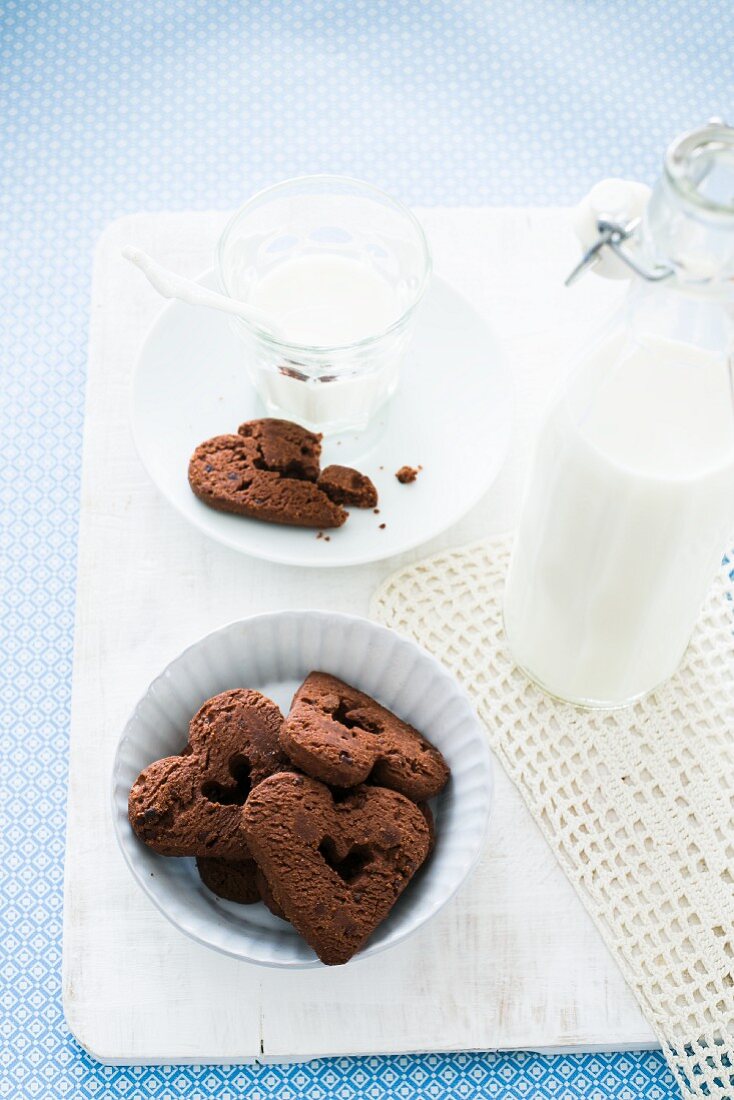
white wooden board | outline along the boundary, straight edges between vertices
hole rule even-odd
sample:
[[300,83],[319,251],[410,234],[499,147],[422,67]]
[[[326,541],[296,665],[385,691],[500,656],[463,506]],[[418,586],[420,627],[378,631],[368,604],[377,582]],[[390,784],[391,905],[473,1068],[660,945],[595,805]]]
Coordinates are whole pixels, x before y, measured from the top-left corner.
[[504,342],[517,388],[517,433],[512,455],[494,488],[469,516],[439,539],[392,562],[345,570],[301,570],[254,561],[213,543],[191,528],[158,496],[134,453],[127,417],[130,376],[140,342],[162,303],[137,272],[119,257],[122,245],[133,242],[192,277],[208,266],[225,214],[134,215],[115,222],[102,236],[95,260],[83,472],[65,890],[63,992],[67,1023],[84,1047],[99,1060],[128,1063],[231,1062],[304,1059],[322,1055],[513,1048],[559,1051],[651,1047],[656,1042],[605,946],[508,780],[497,768],[497,803],[485,856],[473,879],[439,917],[403,946],[336,971],[277,972],[237,963],[190,942],[166,922],[137,888],[114,843],[109,806],[109,776],[115,744],[130,710],[153,676],[189,642],[227,621],[264,610],[308,606],[366,613],[371,592],[392,569],[428,553],[512,526],[532,429],[579,336],[619,294],[619,287],[590,277],[570,292],[561,283],[576,254],[563,210],[419,210],[431,240],[438,272],[453,282],[488,318]]

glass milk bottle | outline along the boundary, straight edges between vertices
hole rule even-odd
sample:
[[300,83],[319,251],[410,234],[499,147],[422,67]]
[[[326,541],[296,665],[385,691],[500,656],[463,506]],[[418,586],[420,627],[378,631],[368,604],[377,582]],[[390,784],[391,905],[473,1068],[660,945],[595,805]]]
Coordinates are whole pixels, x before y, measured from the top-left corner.
[[553,695],[584,706],[622,706],[656,687],[675,671],[685,651],[702,604],[734,529],[734,129],[715,122],[673,142],[640,223],[617,224],[601,215],[595,220],[599,236],[580,267],[606,262],[634,273],[622,308],[583,356],[550,412],[538,440],[505,592],[505,628],[513,657],[532,679]]

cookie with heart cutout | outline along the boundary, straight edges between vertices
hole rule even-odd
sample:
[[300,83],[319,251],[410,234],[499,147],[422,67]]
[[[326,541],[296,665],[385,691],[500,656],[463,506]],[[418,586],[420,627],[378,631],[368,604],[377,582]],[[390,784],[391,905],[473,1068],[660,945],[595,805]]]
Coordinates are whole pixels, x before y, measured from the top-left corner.
[[364,786],[337,797],[326,785],[305,776],[286,772],[266,779],[253,790],[243,810],[246,839],[252,854],[264,874],[278,904],[325,965],[344,965],[364,944],[386,916],[427,857],[430,843],[429,826],[423,813],[412,801],[392,789]]
[[436,796],[448,782],[450,772],[442,754],[415,729],[370,697],[327,673],[311,672],[294,696],[290,711],[281,729],[281,744],[293,763],[307,774],[335,787],[351,787],[366,782],[396,790],[419,803]]
[[278,742],[282,716],[277,705],[257,691],[236,689],[221,693],[206,702],[190,722],[188,743],[181,754],[154,761],[138,776],[130,792],[128,803],[129,822],[139,839],[158,854],[169,856],[217,856],[239,859],[248,857],[243,834],[242,809],[251,790],[268,777],[290,766]]
[[[276,900],[270,885],[261,869],[252,858],[236,859],[225,859],[217,857],[196,857],[196,866],[200,877],[205,886],[218,897],[240,904],[250,905],[262,901],[271,913],[283,920],[287,920],[284,912]],[[429,832],[429,843],[428,856],[434,849],[436,836],[433,816],[429,804],[422,803],[418,807],[426,820]]]

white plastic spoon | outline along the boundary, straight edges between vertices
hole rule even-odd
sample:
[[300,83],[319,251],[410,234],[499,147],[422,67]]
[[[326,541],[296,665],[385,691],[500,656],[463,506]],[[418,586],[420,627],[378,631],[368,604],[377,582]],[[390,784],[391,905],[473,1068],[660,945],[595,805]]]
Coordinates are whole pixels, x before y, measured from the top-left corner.
[[123,256],[141,270],[155,290],[166,298],[174,298],[191,305],[215,309],[241,318],[254,324],[272,335],[277,339],[280,335],[279,328],[270,315],[251,305],[226,296],[202,286],[196,282],[167,269],[142,250],[133,246],[126,246],[122,251]]

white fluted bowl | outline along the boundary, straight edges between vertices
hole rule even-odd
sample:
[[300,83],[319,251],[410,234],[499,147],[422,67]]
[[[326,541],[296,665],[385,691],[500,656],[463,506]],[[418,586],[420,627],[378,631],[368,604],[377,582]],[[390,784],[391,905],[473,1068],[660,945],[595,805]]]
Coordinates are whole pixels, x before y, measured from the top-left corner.
[[478,859],[484,842],[493,794],[492,771],[486,736],[464,691],[438,661],[409,640],[384,627],[361,618],[328,612],[297,611],[260,615],[225,626],[190,646],[154,680],[127,723],[118,747],[113,770],[113,816],[116,835],[126,861],[141,888],[176,927],[200,943],[248,962],[269,966],[302,968],[321,965],[312,950],[290,925],[271,915],[262,904],[244,906],[219,899],[200,882],[193,859],[158,857],[134,836],[127,817],[128,793],[138,773],[152,761],[180,751],[186,741],[189,720],[205,700],[228,688],[254,688],[274,699],[286,713],[296,688],[311,670],[324,670],[363,690],[420,730],[444,755],[452,771],[450,783],[434,804],[438,842],[430,859],[356,958],[364,958],[403,940],[438,912],[458,889]]

